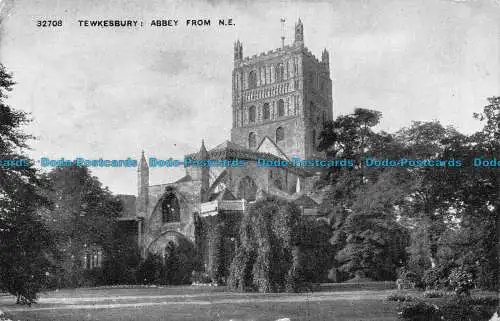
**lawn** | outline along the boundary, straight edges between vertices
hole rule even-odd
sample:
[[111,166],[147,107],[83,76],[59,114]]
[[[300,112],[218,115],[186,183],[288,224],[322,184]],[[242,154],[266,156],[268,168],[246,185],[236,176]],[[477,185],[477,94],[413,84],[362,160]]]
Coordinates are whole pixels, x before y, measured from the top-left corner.
[[148,320],[195,320],[254,321],[275,320],[288,317],[292,320],[332,320],[336,321],[353,320],[380,320],[389,321],[397,319],[397,303],[383,300],[392,290],[331,290],[311,293],[293,294],[283,293],[279,294],[235,293],[227,291],[223,288],[198,287],[184,286],[185,287],[108,289],[102,288],[64,290],[45,293],[40,298],[39,303],[30,307],[14,305],[14,297],[0,297],[0,308],[15,320],[63,321],[68,320]]

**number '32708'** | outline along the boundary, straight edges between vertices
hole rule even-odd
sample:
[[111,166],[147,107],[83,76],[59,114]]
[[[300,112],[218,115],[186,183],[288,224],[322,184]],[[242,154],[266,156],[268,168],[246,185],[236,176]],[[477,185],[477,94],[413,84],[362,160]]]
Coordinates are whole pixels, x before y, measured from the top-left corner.
[[37,20],[36,22],[36,26],[39,27],[61,27],[62,25],[62,20]]

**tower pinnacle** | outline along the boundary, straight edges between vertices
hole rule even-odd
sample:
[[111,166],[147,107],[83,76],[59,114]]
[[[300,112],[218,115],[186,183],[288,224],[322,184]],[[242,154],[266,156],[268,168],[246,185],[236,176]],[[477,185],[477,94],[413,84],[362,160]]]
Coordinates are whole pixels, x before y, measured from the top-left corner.
[[285,45],[285,19],[283,18],[280,19],[281,25],[281,35],[282,33],[281,37],[282,47],[283,49]]
[[297,23],[295,25],[295,43],[301,45],[299,44],[303,45],[304,44],[303,25],[301,19],[299,18]]

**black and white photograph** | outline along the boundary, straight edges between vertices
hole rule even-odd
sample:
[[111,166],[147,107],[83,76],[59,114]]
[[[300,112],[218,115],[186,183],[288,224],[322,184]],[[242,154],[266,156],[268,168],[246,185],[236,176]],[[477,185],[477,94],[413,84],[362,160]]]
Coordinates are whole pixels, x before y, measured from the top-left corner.
[[0,321],[329,321],[500,321],[500,0],[238,0],[0,0]]

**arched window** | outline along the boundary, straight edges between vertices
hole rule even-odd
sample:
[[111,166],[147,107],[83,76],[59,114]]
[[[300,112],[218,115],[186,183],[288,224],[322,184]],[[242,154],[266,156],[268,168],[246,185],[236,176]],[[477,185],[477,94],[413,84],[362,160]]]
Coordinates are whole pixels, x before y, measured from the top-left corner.
[[283,190],[283,186],[282,182],[279,178],[275,180],[274,183],[274,184],[278,189]]
[[254,201],[256,198],[257,190],[257,186],[254,181],[249,177],[247,176],[240,180],[238,190],[238,198],[240,199],[244,199],[248,201]]
[[316,132],[314,128],[312,131],[312,145],[315,149],[316,147]]
[[270,108],[268,103],[265,103],[263,106],[263,119],[266,120],[270,119]]
[[179,222],[180,220],[180,209],[179,202],[177,198],[174,194],[168,194],[164,199],[162,203],[162,217],[163,223],[175,222]]
[[254,132],[250,132],[252,133],[249,133],[248,142],[249,148],[255,148],[256,146],[256,134]]
[[255,122],[256,116],[256,110],[255,106],[250,106],[249,111],[249,122]]
[[284,128],[282,127],[278,127],[276,130],[276,142],[278,142],[283,141],[285,137]]
[[257,71],[253,70],[249,73],[248,80],[248,88],[251,89],[255,88],[257,85],[257,79],[256,72]]
[[276,82],[280,82],[284,80],[284,67],[282,63],[278,63],[275,68],[276,78]]
[[285,115],[285,111],[284,102],[281,98],[278,102],[278,116],[281,117]]

